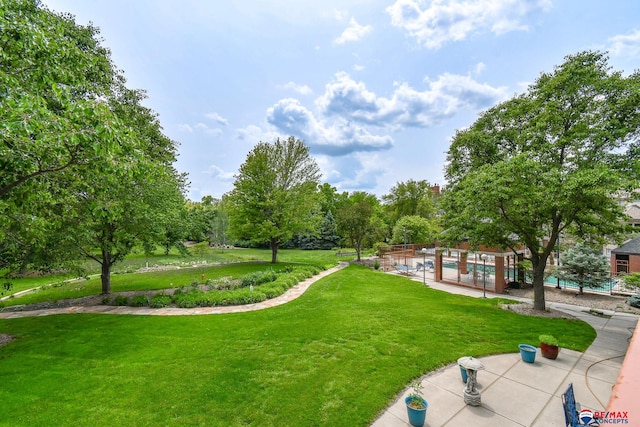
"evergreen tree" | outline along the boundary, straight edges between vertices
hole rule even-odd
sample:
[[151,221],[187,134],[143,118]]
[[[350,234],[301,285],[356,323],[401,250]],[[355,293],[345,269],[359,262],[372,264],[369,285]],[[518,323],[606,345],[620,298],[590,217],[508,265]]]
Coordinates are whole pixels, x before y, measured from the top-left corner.
[[579,293],[582,294],[584,287],[600,287],[609,280],[610,265],[606,257],[592,249],[590,246],[585,243],[579,242],[572,248],[567,251],[563,256],[563,264],[558,271],[558,275],[561,279],[575,283],[579,286]]

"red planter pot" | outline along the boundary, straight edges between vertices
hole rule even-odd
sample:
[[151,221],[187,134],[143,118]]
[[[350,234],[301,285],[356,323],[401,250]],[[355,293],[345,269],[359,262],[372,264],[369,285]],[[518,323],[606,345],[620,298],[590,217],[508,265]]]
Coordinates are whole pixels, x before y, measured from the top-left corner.
[[554,345],[550,345],[542,342],[540,344],[541,353],[543,357],[550,359],[556,359],[558,355],[559,351],[559,347]]

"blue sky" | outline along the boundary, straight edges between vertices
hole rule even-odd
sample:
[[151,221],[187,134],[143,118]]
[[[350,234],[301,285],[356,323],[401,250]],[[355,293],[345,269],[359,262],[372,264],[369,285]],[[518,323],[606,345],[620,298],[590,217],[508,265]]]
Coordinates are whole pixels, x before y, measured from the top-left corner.
[[362,190],[382,196],[397,182],[413,179],[444,185],[445,155],[455,131],[473,124],[479,112],[524,91],[536,77],[562,63],[565,56],[589,49],[608,50],[612,67],[627,74],[640,67],[640,2],[633,0],[339,0],[227,0],[43,0],[52,11],[73,13],[78,23],[97,25],[116,65],[123,70],[129,87],[147,90],[147,105],[157,112],[166,135],[180,143],[177,169],[189,174],[191,185],[188,196],[195,201],[208,194],[218,198],[233,188],[233,177],[255,143],[292,135],[305,141],[322,170],[323,180],[343,191]]

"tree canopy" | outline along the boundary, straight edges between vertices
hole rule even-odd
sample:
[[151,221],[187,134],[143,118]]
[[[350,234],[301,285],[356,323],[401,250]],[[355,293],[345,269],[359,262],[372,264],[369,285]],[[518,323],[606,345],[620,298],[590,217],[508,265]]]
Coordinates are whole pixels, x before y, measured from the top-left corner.
[[42,249],[52,203],[56,203],[56,199],[69,196],[66,187],[72,174],[77,168],[101,162],[105,168],[110,166],[114,157],[121,153],[125,135],[117,117],[106,102],[121,76],[111,61],[109,51],[99,43],[97,27],[77,25],[71,15],[51,13],[36,0],[6,0],[0,4],[0,238],[1,267],[14,266],[34,251]]
[[293,235],[316,231],[322,218],[318,213],[319,194],[317,190],[320,173],[318,166],[309,153],[309,149],[302,141],[292,136],[285,140],[277,139],[274,143],[260,142],[250,151],[236,176],[234,187],[228,196],[229,232],[239,239],[248,239],[258,243],[268,243],[272,251],[272,262],[276,263],[278,249],[281,244],[291,239]]
[[364,245],[367,235],[374,233],[375,229],[375,217],[376,209],[379,205],[379,201],[374,195],[363,192],[353,192],[348,198],[346,203],[341,206],[336,215],[336,221],[339,232],[345,236],[351,246],[355,247],[358,262],[361,258],[361,251]]
[[411,179],[405,182],[399,182],[390,189],[389,193],[382,196],[385,208],[390,218],[392,224],[395,224],[398,220],[404,216],[418,216],[428,218],[435,215],[435,210],[434,195],[430,184],[425,180],[416,181]]
[[97,27],[77,25],[71,15],[50,12],[36,0],[8,0],[0,5],[0,242],[1,268],[33,262],[39,265],[78,259],[78,255],[91,257],[102,265],[104,294],[110,292],[110,267],[127,255],[135,243],[164,243],[182,238],[172,233],[180,228],[175,222],[171,228],[167,223],[180,217],[186,178],[176,172],[172,165],[176,158],[177,145],[163,134],[156,114],[142,105],[145,95],[143,91],[127,89],[124,77],[111,61],[109,50],[102,46]]
[[545,309],[543,277],[548,257],[554,249],[559,233],[566,231],[581,237],[595,239],[617,235],[622,229],[623,212],[613,196],[620,189],[638,187],[638,133],[640,126],[640,76],[637,72],[625,77],[619,72],[611,72],[606,54],[598,52],[582,52],[565,58],[565,62],[550,73],[542,73],[526,92],[487,110],[468,129],[457,131],[447,155],[446,176],[449,183],[443,197],[446,237],[449,242],[469,241],[473,248],[481,244],[516,249],[523,244],[529,249],[533,267],[534,307],[540,310]]

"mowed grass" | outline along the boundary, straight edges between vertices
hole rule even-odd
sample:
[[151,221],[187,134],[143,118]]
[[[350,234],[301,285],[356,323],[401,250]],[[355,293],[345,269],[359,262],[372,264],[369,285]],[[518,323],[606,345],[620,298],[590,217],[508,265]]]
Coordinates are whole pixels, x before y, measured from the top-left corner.
[[[195,280],[200,278],[202,273],[206,273],[221,265],[235,269],[237,265],[246,262],[268,262],[275,270],[289,263],[318,265],[328,268],[345,259],[336,258],[335,251],[307,251],[292,249],[280,250],[278,258],[279,262],[275,265],[271,264],[271,251],[263,249],[229,249],[207,248],[206,252],[184,256],[174,250],[167,256],[159,250],[153,255],[133,254],[113,267],[112,282],[115,292],[129,290],[162,289],[184,284],[185,280]],[[8,296],[17,292],[51,284],[59,284],[74,277],[72,273],[57,273],[59,274],[0,279],[1,283],[12,283],[11,291],[5,291],[0,296]],[[92,261],[85,264],[87,274],[92,275],[88,284],[83,280],[75,280],[72,286],[65,286],[64,290],[71,290],[65,298],[72,298],[101,292],[99,285],[99,265]],[[127,278],[130,273],[147,266],[151,267],[182,266],[180,270],[174,270],[145,275],[144,279],[136,278],[132,285],[126,288],[121,285],[131,281]],[[31,296],[18,302],[8,302],[7,305],[24,304],[44,300],[41,295],[37,297]],[[193,267],[188,264],[206,262],[212,265]],[[61,294],[59,290],[52,293]],[[88,293],[83,290],[92,289]],[[265,267],[255,267],[261,269]]]
[[494,301],[452,295],[424,287],[418,282],[353,265],[316,282],[299,298],[284,305],[262,311],[222,315],[165,317],[155,316],[77,315],[0,320],[0,333],[13,334],[17,340],[0,349],[0,401],[3,405],[0,425],[21,426],[45,425],[146,426],[367,426],[413,378],[455,361],[459,356],[515,352],[520,342],[536,343],[541,332],[555,335],[568,348],[584,351],[597,335],[587,323],[573,320],[528,317],[497,308]]
[[[204,284],[208,279],[214,280],[226,277],[237,279],[248,273],[270,269],[277,272],[299,264],[287,263],[244,262],[233,264],[226,264],[214,266],[181,268],[176,270],[170,270],[141,273],[113,274],[111,278],[111,293],[131,291],[159,290],[187,286],[193,283]],[[82,297],[101,294],[101,277],[92,277],[87,280],[83,279],[43,287],[35,291],[2,301],[5,306],[17,305]]]

